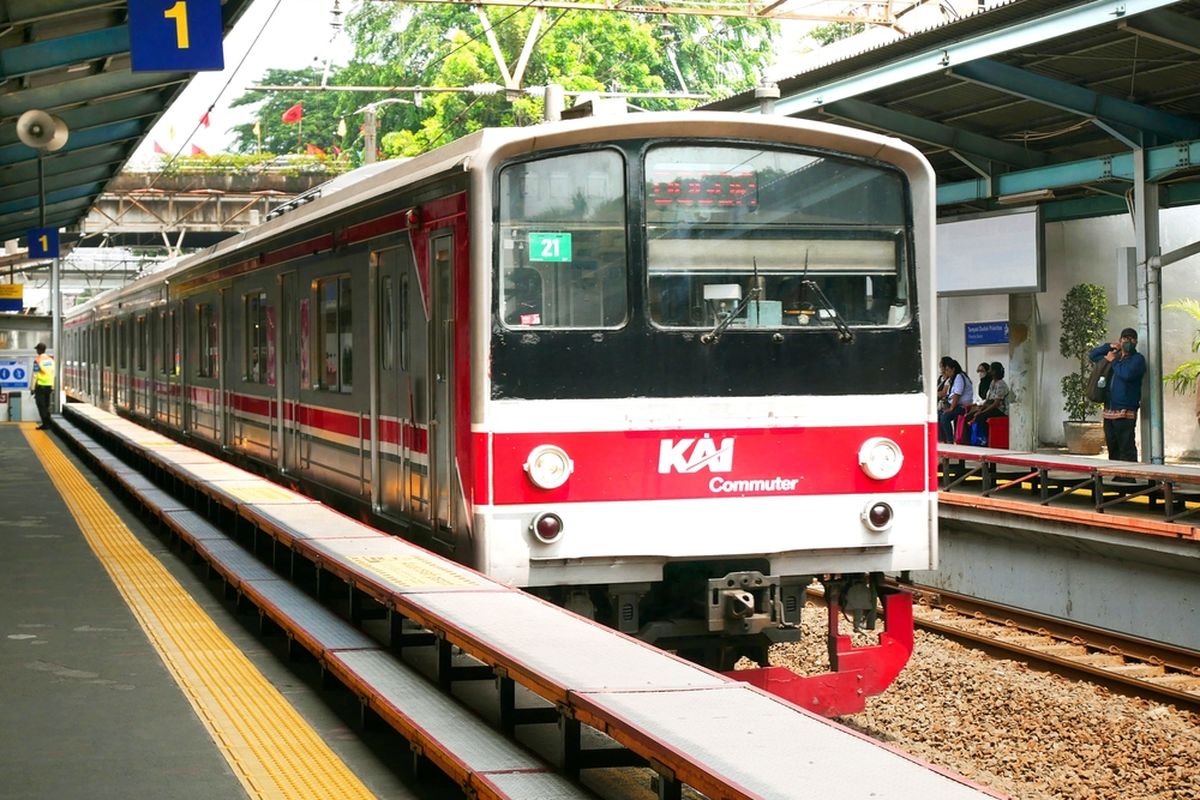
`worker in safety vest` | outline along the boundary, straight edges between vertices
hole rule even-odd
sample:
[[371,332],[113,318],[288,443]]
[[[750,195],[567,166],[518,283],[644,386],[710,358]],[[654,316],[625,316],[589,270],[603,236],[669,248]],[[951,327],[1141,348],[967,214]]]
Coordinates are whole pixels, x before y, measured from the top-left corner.
[[37,354],[34,358],[30,389],[33,393],[42,423],[36,427],[42,429],[50,425],[51,419],[51,400],[54,387],[56,366],[54,357],[46,353],[46,344],[38,343],[35,349]]

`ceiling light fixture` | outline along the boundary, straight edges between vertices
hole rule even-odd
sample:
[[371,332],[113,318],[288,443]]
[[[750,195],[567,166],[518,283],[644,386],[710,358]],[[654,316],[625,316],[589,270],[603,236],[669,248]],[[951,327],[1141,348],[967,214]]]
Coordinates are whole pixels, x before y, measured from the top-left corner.
[[1049,200],[1055,199],[1055,195],[1052,189],[1046,188],[999,196],[995,199],[997,203],[1007,205],[1017,205]]

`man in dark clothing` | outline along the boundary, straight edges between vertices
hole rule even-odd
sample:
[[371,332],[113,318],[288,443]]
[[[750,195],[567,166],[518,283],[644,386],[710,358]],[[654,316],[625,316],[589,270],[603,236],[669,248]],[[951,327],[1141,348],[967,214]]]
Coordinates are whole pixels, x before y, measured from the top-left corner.
[[1138,461],[1135,439],[1135,431],[1137,412],[1140,405],[1143,377],[1146,371],[1146,362],[1143,356],[1136,351],[1138,332],[1130,327],[1122,330],[1119,341],[1102,343],[1090,351],[1089,358],[1093,363],[1104,359],[1112,363],[1112,371],[1108,394],[1103,413],[1103,422],[1106,441],[1110,460]]

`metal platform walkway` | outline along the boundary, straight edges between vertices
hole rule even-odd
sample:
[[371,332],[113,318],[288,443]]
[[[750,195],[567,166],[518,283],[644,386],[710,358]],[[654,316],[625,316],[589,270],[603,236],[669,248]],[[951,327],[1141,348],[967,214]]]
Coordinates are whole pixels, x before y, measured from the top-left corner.
[[[284,574],[315,572],[316,596],[345,589],[349,619],[386,615],[393,650],[404,643],[407,630],[420,629],[438,639],[438,681],[448,690],[457,679],[500,679],[502,728],[530,715],[545,723],[539,708],[515,708],[511,704],[513,682],[537,696],[560,719],[567,776],[589,767],[648,762],[678,794],[684,784],[715,798],[787,798],[828,791],[875,797],[981,797],[989,794],[740,682],[732,681],[584,619],[297,496],[264,496],[264,491],[286,492],[272,484],[253,487],[254,477],[227,464],[205,463],[164,436],[90,406],[72,403],[66,416],[98,441],[106,441],[162,484],[181,484],[202,498],[227,498],[233,481],[241,485],[228,522],[244,529],[241,540]],[[386,718],[403,709],[381,700],[381,687],[367,676],[379,676],[381,651],[340,650],[321,656],[326,667],[348,683],[370,708]],[[627,755],[582,747],[581,726],[590,726],[628,749]],[[450,659],[457,648],[481,666],[456,666]]]
[[[212,597],[201,578],[171,555],[138,517],[48,434],[28,424],[0,424],[0,557],[8,574],[0,589],[0,739],[0,771],[7,800],[169,797],[179,800],[248,797],[366,797],[416,798],[360,739],[345,736],[345,722],[316,689],[283,665],[228,608]],[[223,697],[202,657],[213,659],[235,676],[243,708],[212,705]],[[282,738],[306,759],[306,775],[263,754],[262,740]]]

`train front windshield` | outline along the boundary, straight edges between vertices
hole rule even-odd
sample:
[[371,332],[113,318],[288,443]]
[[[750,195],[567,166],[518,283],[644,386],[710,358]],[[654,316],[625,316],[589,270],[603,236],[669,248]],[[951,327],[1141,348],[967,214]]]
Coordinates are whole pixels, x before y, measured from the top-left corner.
[[[642,141],[549,155],[505,165],[498,178],[495,357],[498,397],[619,396],[621,389],[601,386],[559,364],[558,357],[586,353],[596,366],[620,362],[636,394],[667,397],[701,394],[863,393],[920,391],[919,334],[915,325],[912,225],[906,179],[899,169],[874,161],[819,151],[737,142]],[[849,346],[813,352],[812,343],[829,347],[832,332]],[[645,374],[629,375],[629,362],[649,362]],[[831,368],[839,376],[836,384],[823,376]],[[663,364],[672,365],[671,377],[660,377]],[[800,378],[774,369],[801,369]]]
[[848,326],[903,325],[909,314],[904,264],[906,220],[903,184],[896,173],[854,162],[815,155],[741,147],[662,147],[651,149],[645,160],[648,299],[652,323],[666,328],[710,328],[732,314],[730,328],[784,329],[833,324],[840,317]]

